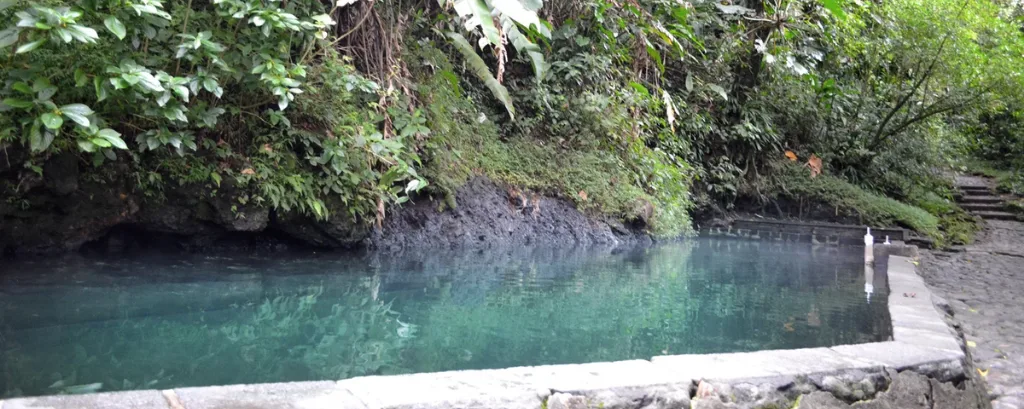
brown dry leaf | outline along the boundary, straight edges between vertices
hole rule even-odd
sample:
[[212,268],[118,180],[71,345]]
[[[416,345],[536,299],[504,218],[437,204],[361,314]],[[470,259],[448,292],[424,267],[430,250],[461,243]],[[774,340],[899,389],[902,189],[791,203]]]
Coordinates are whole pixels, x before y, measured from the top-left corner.
[[822,173],[822,162],[820,158],[813,154],[812,154],[810,158],[807,163],[811,170],[811,177],[814,178]]
[[820,314],[816,307],[812,307],[811,311],[807,315],[807,322],[808,326],[813,327],[821,327],[821,321]]
[[787,150],[785,153],[785,155],[789,160],[794,161],[794,162],[798,160],[797,156],[794,152]]
[[255,173],[255,171],[251,168],[247,168],[243,170],[242,169],[241,174],[246,175],[254,175]]
[[715,394],[714,388],[711,384],[701,380],[698,385],[696,393],[695,398],[699,399],[703,399],[713,397]]
[[578,196],[579,196],[581,200],[586,201],[588,200],[588,196],[586,192],[583,190],[582,190],[578,192]]
[[378,198],[377,203],[376,216],[375,220],[375,224],[378,230],[382,229],[382,224],[384,220],[385,216],[385,209],[383,200],[380,198]]

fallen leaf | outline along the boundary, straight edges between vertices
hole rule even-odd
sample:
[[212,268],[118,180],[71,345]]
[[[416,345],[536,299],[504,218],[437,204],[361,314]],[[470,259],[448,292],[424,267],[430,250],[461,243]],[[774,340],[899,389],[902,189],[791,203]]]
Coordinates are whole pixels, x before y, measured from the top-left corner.
[[786,332],[791,332],[795,331],[794,325],[792,322],[788,322],[783,324],[783,327]]
[[972,348],[976,348],[977,346],[976,342],[972,341],[967,341],[966,343],[968,347]]
[[969,308],[969,312],[975,313],[979,312],[977,310],[973,308]]
[[792,161],[794,161],[794,162],[798,160],[797,155],[793,152],[788,150],[785,152],[785,156]]
[[582,190],[578,192],[578,196],[579,196],[581,200],[586,201],[588,200],[588,196],[586,192]]
[[976,368],[977,372],[984,378],[989,374],[990,370],[991,369],[983,370],[980,368]]
[[714,388],[711,384],[701,380],[698,384],[697,390],[694,398],[701,399],[708,398],[714,396],[715,394]]
[[815,308],[807,314],[807,322],[808,326],[813,327],[821,327],[821,322],[820,315]]
[[254,175],[255,173],[255,171],[251,168],[247,168],[243,170],[242,169],[241,174],[246,175]]

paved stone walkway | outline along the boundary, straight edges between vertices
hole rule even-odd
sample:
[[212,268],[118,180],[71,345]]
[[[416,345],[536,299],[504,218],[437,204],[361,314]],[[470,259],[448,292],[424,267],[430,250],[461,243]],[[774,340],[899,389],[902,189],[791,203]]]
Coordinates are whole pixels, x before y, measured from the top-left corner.
[[[986,226],[978,235],[974,244],[957,248],[952,251],[933,251],[922,254],[921,274],[938,295],[944,296],[952,307],[965,335],[977,369],[987,383],[993,409],[1024,409],[1024,223],[1004,220],[985,220]],[[979,178],[962,177],[957,182],[962,185],[991,186],[989,181]]]

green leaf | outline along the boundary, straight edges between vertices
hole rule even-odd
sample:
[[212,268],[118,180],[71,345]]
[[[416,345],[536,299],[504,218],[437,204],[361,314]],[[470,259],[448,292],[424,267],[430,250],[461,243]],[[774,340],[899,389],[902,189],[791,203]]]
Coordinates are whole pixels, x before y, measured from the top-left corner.
[[12,87],[15,90],[19,92],[27,95],[31,95],[35,92],[27,83],[23,82],[18,82],[12,85]]
[[67,27],[73,37],[77,40],[84,43],[90,43],[94,42],[99,38],[97,32],[92,28],[76,24],[72,24]]
[[846,15],[840,4],[840,0],[821,0],[824,7],[832,13],[838,18],[845,21]]
[[58,90],[57,86],[47,86],[39,90],[37,95],[37,99],[41,101],[46,101],[51,99],[53,95],[55,95]]
[[46,150],[52,142],[55,136],[52,132],[41,130],[41,125],[40,121],[35,121],[30,131],[30,148],[32,151],[39,152]]
[[508,38],[515,48],[520,52],[525,52],[530,57],[535,76],[538,82],[544,79],[548,70],[549,64],[545,60],[542,50],[525,35],[524,36],[514,24],[508,24],[505,30]]
[[92,144],[102,148],[107,148],[112,146],[111,142],[107,141],[106,139],[100,138],[93,138],[89,140]]
[[6,48],[16,43],[18,39],[20,32],[18,28],[13,27],[5,30],[0,31],[0,49]]
[[630,87],[631,87],[644,96],[650,96],[650,92],[646,87],[641,84],[637,82],[630,81]]
[[96,146],[90,142],[85,140],[79,140],[77,143],[80,149],[81,150],[87,152],[93,152],[96,150]]
[[172,91],[176,94],[181,98],[183,102],[188,103],[189,99],[189,92],[188,88],[182,85],[177,85],[172,88]]
[[20,54],[32,51],[44,44],[47,41],[46,38],[41,39],[24,44],[18,47],[15,52],[16,54]]
[[91,122],[87,117],[87,115],[91,115],[93,112],[89,107],[83,104],[72,104],[61,107],[60,110],[64,116],[83,127],[90,127]]
[[75,87],[81,87],[85,85],[88,81],[88,77],[84,70],[77,68],[74,72]]
[[542,31],[545,27],[541,23],[536,11],[526,9],[522,3],[518,0],[491,0],[491,4],[504,16],[508,17],[527,28],[534,27],[541,33],[550,36],[550,33],[546,33]]
[[475,49],[461,34],[450,32],[447,35],[466,60],[471,70],[487,87],[496,98],[501,101],[513,120],[515,116],[515,110],[510,96],[506,88],[494,78],[486,64],[480,56],[476,53]]
[[83,104],[77,103],[75,104],[70,104],[60,107],[60,110],[65,113],[70,112],[81,115],[90,115],[94,113],[91,108]]
[[479,19],[481,28],[485,36],[493,46],[501,46],[501,41],[500,34],[497,28],[494,24],[494,20],[489,8],[485,0],[469,0],[474,15]]
[[118,18],[114,16],[109,16],[104,20],[104,24],[107,29],[121,40],[125,39],[126,33],[126,28],[122,22]]
[[212,93],[217,89],[218,85],[217,81],[211,78],[206,78],[202,81],[202,85],[205,90]]
[[97,103],[103,101],[108,97],[106,89],[103,84],[103,82],[99,75],[94,78],[94,87],[97,99]]
[[22,100],[14,98],[7,98],[3,100],[3,104],[16,108],[30,108],[34,106],[34,103],[31,101]]
[[86,127],[90,126],[90,120],[85,116],[69,112],[63,112],[64,116],[73,121],[81,126]]
[[41,119],[46,128],[54,130],[59,129],[63,125],[63,121],[62,117],[56,114],[47,112],[41,115],[40,119]]
[[725,89],[722,87],[718,85],[714,84],[708,84],[708,87],[713,91],[722,97],[722,99],[727,100],[728,100],[728,95]]
[[121,134],[115,130],[108,128],[100,130],[97,134],[98,137],[109,142],[113,146],[119,149],[127,149],[125,142],[120,138]]

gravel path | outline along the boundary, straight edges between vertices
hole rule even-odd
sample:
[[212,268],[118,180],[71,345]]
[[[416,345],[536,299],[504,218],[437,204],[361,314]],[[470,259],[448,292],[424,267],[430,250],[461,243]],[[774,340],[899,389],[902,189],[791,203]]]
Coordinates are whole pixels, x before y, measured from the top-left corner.
[[[1024,409],[1024,222],[989,220],[974,244],[958,248],[951,252],[939,251],[925,252],[922,256],[922,274],[929,285],[949,301],[968,341],[977,368],[986,381],[994,409]],[[973,177],[959,183],[981,184],[989,182]]]

